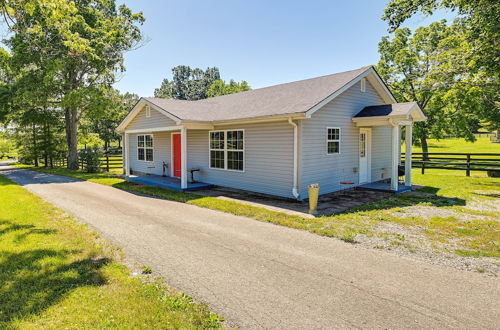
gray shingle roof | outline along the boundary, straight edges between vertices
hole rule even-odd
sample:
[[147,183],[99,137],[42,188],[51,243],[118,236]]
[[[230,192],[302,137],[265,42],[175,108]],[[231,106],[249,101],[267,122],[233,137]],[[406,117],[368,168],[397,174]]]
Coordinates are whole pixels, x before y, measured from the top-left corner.
[[269,116],[295,114],[302,113],[310,109],[372,67],[365,67],[360,69],[304,80],[233,94],[195,101],[191,101],[155,98],[145,98],[145,99],[182,120],[205,121],[217,121],[252,118]]
[[358,113],[353,117],[357,118],[364,117],[387,116],[391,116],[406,115],[411,108],[415,106],[415,102],[405,102],[407,103],[402,103],[388,104],[382,105],[368,106],[364,108]]

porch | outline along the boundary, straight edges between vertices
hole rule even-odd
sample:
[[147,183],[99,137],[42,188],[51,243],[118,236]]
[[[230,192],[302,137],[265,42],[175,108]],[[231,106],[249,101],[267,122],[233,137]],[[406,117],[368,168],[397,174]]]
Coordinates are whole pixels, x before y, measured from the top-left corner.
[[181,184],[181,179],[174,177],[165,177],[157,175],[129,175],[125,177],[127,181],[143,184],[157,187],[170,189],[178,191],[190,191],[204,189],[209,189],[214,187],[215,185],[201,182],[187,182],[187,185],[184,189]]
[[[205,189],[210,185],[200,182],[194,183],[190,182],[193,177],[192,171],[199,167],[198,163],[194,164],[195,168],[188,168],[188,141],[187,137],[188,131],[205,130],[213,129],[213,125],[209,124],[187,124],[183,125],[160,126],[151,128],[141,128],[126,130],[123,133],[123,154],[125,175],[130,181],[182,191],[188,190]],[[136,141],[139,135],[145,135],[141,146],[139,146],[139,141]],[[144,149],[140,157],[138,152]],[[152,136],[149,140],[145,137]],[[142,175],[133,175],[138,173]]]
[[[381,181],[366,183],[358,187],[373,190],[390,192],[398,194],[399,193],[412,190],[411,178],[413,126],[414,122],[423,121],[427,119],[421,110],[415,102],[408,102],[365,107],[357,114],[352,119],[356,126],[362,129],[370,129],[376,126],[387,126],[391,127],[391,153],[390,182],[385,182]],[[400,174],[402,130],[404,127],[405,141],[406,146],[405,150],[406,160],[403,167],[405,172]],[[404,184],[399,184],[399,176],[404,173]]]
[[411,184],[409,185],[398,183],[397,189],[396,191],[390,182],[384,182],[378,181],[380,182],[373,182],[360,185],[355,189],[378,191],[387,192],[390,192],[396,194],[404,193],[405,192],[412,191],[412,187]]

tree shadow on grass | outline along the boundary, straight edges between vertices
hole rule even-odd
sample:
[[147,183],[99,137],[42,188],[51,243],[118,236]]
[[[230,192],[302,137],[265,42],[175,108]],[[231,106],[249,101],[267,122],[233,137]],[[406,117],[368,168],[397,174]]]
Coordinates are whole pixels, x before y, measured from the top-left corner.
[[41,229],[37,228],[33,225],[23,225],[15,224],[7,220],[0,219],[0,226],[5,228],[0,229],[0,237],[11,232],[22,232],[17,234],[14,240],[15,243],[20,243],[24,240],[30,235],[37,234],[53,234],[57,232],[55,229]]
[[[80,287],[91,286],[100,286],[105,284],[106,280],[100,269],[111,261],[107,258],[99,257],[82,257],[80,250],[34,248],[18,252],[6,251],[0,251],[0,328],[7,327],[13,320],[20,319],[39,313],[57,303],[74,290]],[[0,236],[0,249],[6,232],[21,231],[25,238],[33,234],[51,234],[51,230],[38,229],[28,225],[16,225],[3,219],[2,224],[7,225],[8,231],[4,231]],[[6,239],[4,244],[8,244]]]

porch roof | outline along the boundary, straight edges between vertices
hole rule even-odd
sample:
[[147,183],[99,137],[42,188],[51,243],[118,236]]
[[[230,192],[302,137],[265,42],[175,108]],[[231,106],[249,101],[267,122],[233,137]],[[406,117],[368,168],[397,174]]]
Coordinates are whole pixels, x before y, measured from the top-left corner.
[[416,102],[406,102],[404,103],[399,103],[368,106],[363,109],[353,117],[353,121],[359,126],[387,126],[397,124],[409,124],[413,122],[424,121],[427,119],[426,117]]

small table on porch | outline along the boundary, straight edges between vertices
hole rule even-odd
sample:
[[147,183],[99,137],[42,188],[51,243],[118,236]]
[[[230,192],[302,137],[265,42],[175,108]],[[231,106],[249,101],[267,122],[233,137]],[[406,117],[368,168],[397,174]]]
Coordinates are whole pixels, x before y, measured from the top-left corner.
[[190,172],[191,176],[191,178],[190,183],[195,183],[196,181],[194,179],[194,172],[200,171],[200,169],[198,168],[194,168],[187,170]]

